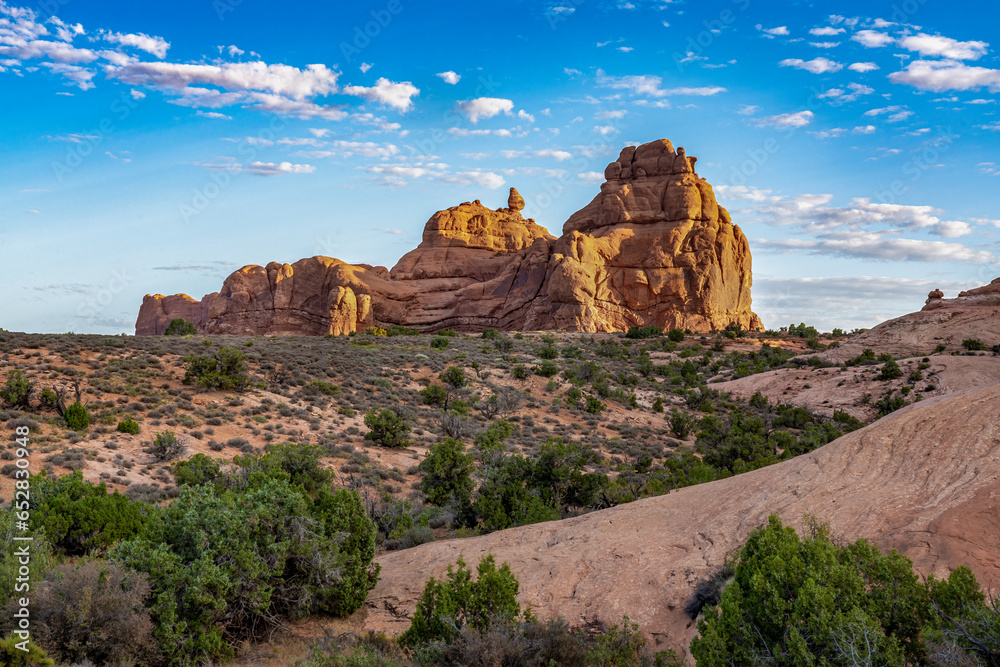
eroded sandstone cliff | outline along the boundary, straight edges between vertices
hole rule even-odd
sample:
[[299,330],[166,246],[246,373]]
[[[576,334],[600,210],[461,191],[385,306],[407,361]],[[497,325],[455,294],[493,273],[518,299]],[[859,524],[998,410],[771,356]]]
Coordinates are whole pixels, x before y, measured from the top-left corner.
[[161,335],[172,318],[180,317],[194,323],[200,332],[216,334],[344,334],[378,325],[400,324],[423,330],[449,328],[472,331],[493,327],[508,330],[562,329],[593,332],[620,331],[639,324],[707,331],[735,322],[747,329],[763,328],[751,308],[751,256],[747,239],[716,200],[710,184],[695,173],[695,159],[663,140],[624,149],[619,159],[608,166],[600,194],[565,223],[562,236],[557,239],[532,219],[523,218],[524,199],[512,187],[507,207],[492,210],[475,201],[440,211],[427,222],[420,245],[402,257],[393,269],[349,264],[327,257],[306,258],[293,263],[244,267],[227,278],[221,290],[196,301],[186,295],[145,297],[136,324],[136,335]]

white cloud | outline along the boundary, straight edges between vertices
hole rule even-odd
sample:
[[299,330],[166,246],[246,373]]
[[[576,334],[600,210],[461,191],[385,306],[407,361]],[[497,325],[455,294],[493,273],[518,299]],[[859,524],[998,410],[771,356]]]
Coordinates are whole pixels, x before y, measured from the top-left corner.
[[618,133],[618,129],[614,126],[606,125],[608,126],[594,126],[594,131],[603,136],[610,136]]
[[535,117],[523,110],[519,110],[516,117],[520,120],[523,120],[529,123],[535,123]]
[[977,128],[985,130],[994,131],[1000,132],[1000,121],[989,124],[979,125],[978,124]]
[[834,48],[840,45],[840,42],[810,42],[810,45],[814,47],[819,48],[829,49]]
[[597,70],[597,85],[617,90],[626,90],[637,96],[647,96],[657,98],[661,98],[674,95],[691,96],[711,96],[719,93],[726,92],[726,88],[718,86],[661,88],[662,78],[658,76],[648,75],[630,75],[618,77],[608,75],[601,70]]
[[789,29],[785,26],[780,26],[773,28],[765,29],[761,24],[757,24],[756,29],[772,37],[777,36],[785,36],[789,35]]
[[797,128],[806,126],[810,124],[814,116],[813,112],[807,110],[793,113],[781,114],[760,119],[754,123],[760,126],[769,126],[781,128]]
[[793,67],[805,70],[815,74],[820,74],[830,72],[836,72],[842,69],[844,65],[823,57],[819,57],[805,62],[801,59],[788,59],[780,61],[778,64],[783,67]]
[[420,90],[410,82],[393,82],[383,77],[378,79],[374,87],[348,86],[343,89],[344,94],[355,96],[393,108],[402,113],[409,111],[413,105],[412,98],[420,94]]
[[922,56],[940,56],[948,59],[959,60],[979,60],[987,51],[988,43],[981,41],[972,41],[962,42],[947,37],[927,35],[923,32],[916,35],[907,36],[899,41],[899,45],[908,50],[918,52]]
[[194,85],[210,85],[234,92],[258,91],[287,97],[298,100],[337,92],[337,80],[339,72],[329,69],[323,64],[308,65],[305,70],[281,64],[271,65],[258,61],[247,63],[226,63],[210,65],[161,62],[136,62],[119,67],[113,66],[106,68],[108,74],[128,84],[162,87],[184,92]]
[[972,230],[971,226],[967,223],[962,221],[943,221],[932,229],[930,233],[946,238],[956,238],[970,234]]
[[561,162],[572,158],[572,154],[566,151],[547,149],[541,149],[543,150],[538,150],[533,153],[534,156],[540,158],[552,158],[559,162]]
[[621,46],[623,47],[618,47],[617,50],[624,53],[629,53],[635,50],[634,49],[633,47],[625,46]]
[[889,78],[892,82],[906,84],[924,90],[939,92],[950,90],[968,90],[986,87],[993,93],[1000,92],[1000,70],[968,65],[954,60],[932,61],[917,60],[908,64],[904,70],[890,74]]
[[872,125],[867,125],[865,126],[856,126],[852,131],[853,133],[862,134],[870,134],[875,132],[877,128]]
[[875,63],[869,62],[858,62],[852,64],[848,66],[848,69],[856,72],[863,73],[873,71],[880,69]]
[[468,101],[458,103],[458,110],[468,118],[473,124],[477,124],[480,119],[488,119],[496,116],[502,113],[510,115],[514,105],[512,100],[500,98],[481,97]]
[[824,27],[819,28],[814,28],[809,31],[810,34],[816,36],[832,36],[840,34],[845,32],[844,28]]
[[389,158],[397,155],[400,151],[396,145],[389,143],[363,142],[339,140],[328,144],[332,150],[300,151],[294,155],[302,157],[316,159],[331,157],[350,157],[354,155],[369,157]]
[[491,189],[497,189],[505,186],[505,179],[500,175],[493,172],[477,171],[465,171],[443,176],[438,179],[443,182],[462,186],[475,185]]
[[147,95],[143,92],[135,89],[130,90],[130,94],[133,99],[144,99]]
[[442,79],[446,83],[452,85],[458,84],[462,77],[453,71],[447,71],[445,72],[437,73],[436,76]]
[[760,107],[755,105],[748,105],[744,104],[738,108],[736,113],[740,115],[753,115],[757,112],[760,111]]
[[899,105],[893,105],[888,107],[872,109],[865,112],[864,116],[875,117],[886,114],[888,122],[900,122],[912,116],[914,112],[906,109]]
[[40,59],[47,59],[59,63],[91,63],[99,57],[92,49],[82,49],[63,42],[40,40],[27,41],[17,36],[11,37],[5,36],[0,31],[0,54],[19,60]]
[[124,46],[131,46],[151,54],[161,59],[165,57],[171,44],[161,37],[147,35],[143,33],[133,34],[126,34],[107,31],[101,31],[101,37],[107,42]]
[[843,128],[833,128],[828,130],[813,132],[809,132],[814,136],[819,139],[823,139],[834,138],[841,136],[847,132],[847,130]]
[[46,62],[41,65],[54,73],[61,75],[73,83],[82,90],[87,90],[96,87],[92,82],[95,72],[79,66],[61,63],[54,63]]
[[805,251],[814,254],[824,254],[856,258],[890,261],[932,262],[952,261],[979,264],[992,264],[998,257],[987,251],[977,250],[961,244],[938,241],[928,241],[893,237],[874,232],[847,231],[828,234],[814,240],[794,239],[755,240],[754,247],[780,252]]
[[218,112],[207,112],[199,110],[196,113],[197,115],[212,119],[221,120],[231,120],[232,117]]
[[578,179],[586,183],[590,183],[599,184],[605,181],[604,173],[591,171],[578,174]]
[[364,62],[359,66],[359,70],[363,73],[367,73],[374,65],[370,63]]
[[861,30],[854,34],[851,39],[860,43],[867,48],[877,48],[884,47],[895,42],[894,38],[887,34],[871,30]]
[[628,112],[627,110],[609,110],[600,112],[595,115],[595,118],[599,120],[616,120],[624,118]]

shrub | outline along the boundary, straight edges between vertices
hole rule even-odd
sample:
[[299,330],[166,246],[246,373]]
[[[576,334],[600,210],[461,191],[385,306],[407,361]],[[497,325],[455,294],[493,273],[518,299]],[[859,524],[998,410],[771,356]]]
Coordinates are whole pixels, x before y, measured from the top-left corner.
[[33,496],[37,506],[31,514],[32,529],[43,529],[47,538],[53,545],[69,555],[101,553],[117,542],[137,535],[145,524],[151,512],[150,508],[132,501],[118,493],[109,494],[104,483],[97,485],[84,481],[80,471],[57,477],[50,477],[44,472],[32,477]]
[[482,332],[481,337],[482,339],[491,340],[495,340],[501,336],[499,330],[492,328],[487,328]]
[[175,434],[171,431],[165,431],[157,434],[150,446],[146,451],[153,455],[155,461],[163,462],[172,460],[182,455],[187,449],[185,445],[179,441]]
[[[932,619],[930,597],[913,572],[911,562],[894,550],[888,556],[866,540],[841,546],[831,536],[828,527],[812,522],[809,535],[801,539],[793,529],[784,527],[776,515],[771,515],[767,525],[752,532],[733,563],[733,581],[722,594],[719,608],[706,611],[698,626],[700,635],[692,641],[691,652],[700,667],[733,664],[758,664],[766,655],[777,664],[846,664],[840,657],[859,653],[866,656],[866,664],[923,664],[923,650],[920,635],[923,625]],[[764,585],[760,582],[781,582],[781,585]]]
[[538,375],[544,377],[551,377],[555,375],[559,372],[559,368],[555,362],[550,360],[546,360],[542,363],[534,368],[534,372]]
[[517,364],[512,368],[511,373],[514,378],[520,380],[525,380],[528,376],[528,372],[526,367],[521,364]]
[[380,411],[373,410],[367,413],[364,418],[364,423],[371,430],[363,436],[377,445],[390,448],[405,447],[411,444],[407,436],[412,429],[406,417],[391,409],[386,408]]
[[235,458],[234,461],[249,473],[262,472],[269,476],[289,481],[291,484],[301,486],[306,492],[311,493],[327,488],[333,476],[332,471],[321,466],[321,460],[326,453],[322,446],[303,443],[280,443],[267,446],[263,455],[258,457],[245,456]]
[[626,338],[633,339],[646,339],[663,335],[663,328],[653,325],[648,325],[646,326],[634,326],[629,328],[626,334]]
[[53,667],[55,661],[48,658],[44,650],[36,644],[28,640],[23,640],[15,634],[11,634],[0,640],[0,665],[7,667]]
[[464,444],[459,440],[449,437],[438,443],[431,446],[428,455],[419,465],[419,470],[424,473],[421,483],[421,489],[430,503],[440,506],[453,504],[460,508],[469,506],[474,483],[471,475],[474,470],[474,457],[466,453]]
[[980,339],[974,339],[970,338],[962,341],[962,345],[966,350],[971,351],[982,351],[987,349]]
[[178,498],[158,512],[159,516],[141,536],[122,543],[110,556],[115,560],[147,575],[152,588],[151,609],[157,641],[171,665],[200,664],[233,656],[234,643],[261,638],[285,618],[297,618],[310,613],[346,615],[358,609],[377,580],[378,566],[373,564],[376,531],[357,493],[341,489],[334,494],[324,489],[313,498],[286,481],[259,475],[243,490],[218,493],[212,485],[183,488]]
[[193,335],[197,333],[196,325],[181,318],[174,318],[168,325],[164,333],[165,336],[182,336]]
[[155,662],[156,650],[149,610],[144,605],[151,589],[145,575],[128,570],[116,563],[96,559],[76,565],[61,565],[50,573],[44,587],[33,599],[33,634],[49,654],[66,663],[78,663],[88,660],[97,665],[146,665]]
[[430,343],[430,347],[437,349],[443,349],[447,348],[450,342],[448,337],[439,335],[432,337]]
[[685,439],[690,435],[693,425],[693,418],[689,415],[675,408],[671,408],[670,414],[668,418],[668,422],[671,433],[677,438],[681,439]]
[[0,390],[0,397],[10,406],[16,409],[26,409],[30,407],[30,402],[31,396],[34,390],[34,382],[30,381],[22,370],[14,369],[9,374],[6,382],[2,390]]
[[220,475],[220,465],[216,460],[201,453],[197,453],[188,460],[176,462],[172,466],[172,471],[177,485],[190,485],[195,486],[212,483]]
[[126,419],[119,422],[117,426],[117,431],[119,432],[136,435],[140,433],[140,427],[138,423],[131,419]]
[[68,427],[78,431],[84,430],[90,425],[90,416],[86,407],[78,401],[70,405],[64,412],[63,417]]
[[663,402],[661,397],[657,397],[652,406],[653,413],[663,413],[664,409]]
[[494,557],[490,555],[482,558],[477,567],[478,578],[473,582],[471,573],[461,556],[453,568],[448,566],[447,580],[438,581],[430,577],[418,602],[410,626],[400,638],[400,643],[412,649],[435,641],[451,641],[457,638],[462,628],[467,625],[479,631],[484,630],[493,616],[500,615],[513,620],[522,614],[516,598],[519,588],[519,583],[506,562],[497,570]]
[[606,405],[596,397],[587,395],[584,409],[588,413],[598,415],[606,409]]
[[999,344],[992,346],[991,351],[992,351],[994,355],[1000,355],[1000,344]]
[[214,357],[192,355],[185,358],[187,365],[186,373],[183,380],[183,384],[195,384],[206,389],[216,389],[230,391],[243,391],[249,388],[251,384],[248,365],[245,356],[238,349],[231,347],[222,347],[216,353]]
[[878,376],[878,379],[884,381],[900,378],[903,374],[898,364],[894,359],[889,359],[884,364]]
[[668,334],[668,338],[670,341],[678,343],[683,341],[685,338],[685,333],[683,329],[675,328],[670,330]]
[[380,327],[373,326],[369,327],[365,330],[365,334],[376,337],[388,337],[388,332],[384,328]]
[[424,398],[425,404],[447,406],[449,393],[441,384],[432,384],[417,392]]
[[[31,501],[16,500],[9,509],[0,508],[0,601],[6,601],[15,597],[16,588],[19,583],[18,577],[22,576],[19,570],[21,564],[17,552],[18,548],[23,546],[23,542],[14,539],[23,535],[23,531],[17,528],[17,522],[29,519],[28,509]],[[33,589],[44,577],[47,572],[54,564],[53,550],[44,530],[35,530],[31,544],[30,583]]]
[[464,368],[457,366],[451,366],[439,374],[439,379],[453,389],[459,389],[467,385],[467,380]]

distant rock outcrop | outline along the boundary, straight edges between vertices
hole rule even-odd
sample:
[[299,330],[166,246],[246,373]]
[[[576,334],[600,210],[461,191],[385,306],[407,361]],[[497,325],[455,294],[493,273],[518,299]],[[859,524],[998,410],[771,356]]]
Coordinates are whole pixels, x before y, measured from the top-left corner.
[[511,330],[562,329],[593,332],[621,331],[638,324],[706,331],[737,323],[749,331],[763,327],[751,308],[751,256],[746,238],[716,201],[711,185],[694,173],[695,159],[664,140],[626,149],[605,171],[607,179],[596,198],[567,221],[558,240],[522,213],[526,201],[513,187],[506,208],[490,209],[475,201],[437,212],[426,224],[420,246],[403,256],[392,270],[348,263],[317,256],[290,264],[244,267],[227,278],[222,289],[198,302],[185,295],[145,297],[136,324],[136,335],[161,335],[172,318],[183,317],[204,333],[325,335],[363,331],[367,326],[399,324],[429,331],[446,327],[475,332],[490,327]]
[[978,339],[989,348],[1000,343],[1000,277],[988,285],[961,292],[957,298],[946,299],[940,290],[933,290],[921,310],[884,322],[861,334],[852,336],[838,346],[820,353],[819,357],[839,363],[856,356],[866,349],[871,349],[877,354],[888,353],[898,357],[922,356],[932,354],[942,345],[948,352],[959,349],[963,340]]

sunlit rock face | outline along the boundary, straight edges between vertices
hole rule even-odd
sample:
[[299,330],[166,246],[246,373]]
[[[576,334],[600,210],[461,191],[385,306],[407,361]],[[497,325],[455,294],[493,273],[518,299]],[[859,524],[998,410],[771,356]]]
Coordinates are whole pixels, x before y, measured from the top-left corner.
[[197,301],[185,295],[145,297],[136,324],[136,335],[161,335],[172,318],[180,317],[194,323],[200,332],[215,334],[280,334],[309,335],[346,334],[373,326],[403,325],[427,331],[449,328],[467,331],[560,329],[591,332],[623,331],[635,325],[708,331],[736,323],[749,330],[763,328],[751,308],[751,255],[746,237],[716,201],[711,185],[695,173],[696,158],[662,140],[623,150],[618,160],[607,167],[599,195],[564,224],[562,237],[554,237],[532,219],[523,217],[524,198],[512,187],[506,208],[488,209],[477,200],[438,212],[426,223],[421,243],[392,268],[352,265],[327,257],[306,258],[294,263],[244,267],[227,278],[221,290]]

